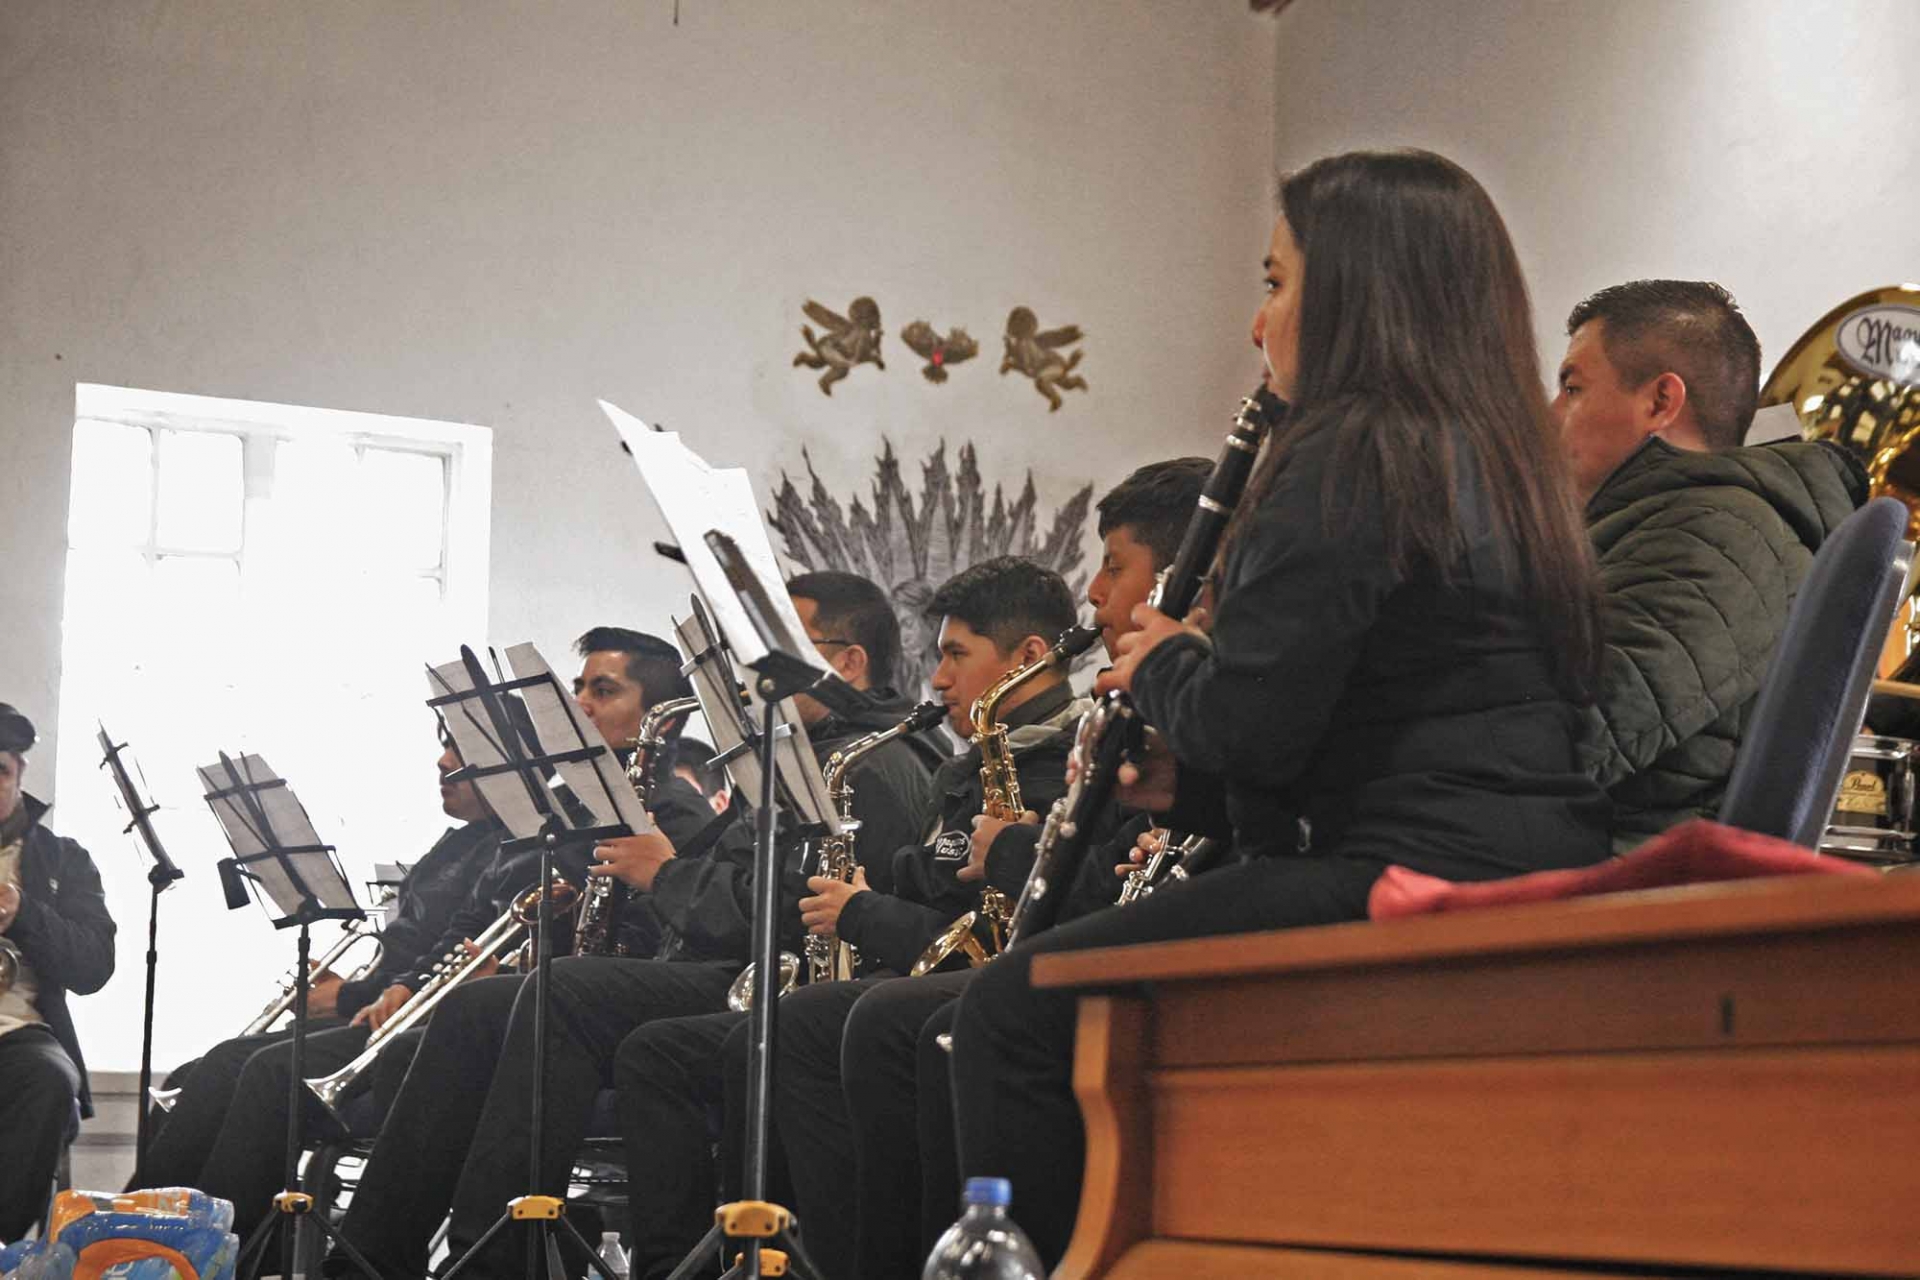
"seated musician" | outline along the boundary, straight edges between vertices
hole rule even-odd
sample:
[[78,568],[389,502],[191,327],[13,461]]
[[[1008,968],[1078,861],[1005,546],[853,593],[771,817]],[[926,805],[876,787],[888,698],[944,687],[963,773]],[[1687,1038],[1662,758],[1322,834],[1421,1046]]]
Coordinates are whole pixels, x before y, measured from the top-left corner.
[[[950,1028],[953,1003],[978,970],[966,969],[910,981],[880,983],[860,997],[847,1019],[841,1050],[849,1121],[856,1148],[857,1185],[826,1188],[837,1196],[835,1212],[857,1217],[857,1263],[847,1274],[865,1276],[911,1275],[955,1216],[960,1196],[948,1074],[950,1058],[936,1040]],[[1141,466],[1101,499],[1095,510],[1104,550],[1099,568],[1087,585],[1087,597],[1109,656],[1122,635],[1133,629],[1132,611],[1146,600],[1160,572],[1172,563],[1212,467],[1206,458],[1184,458]],[[1063,906],[1063,918],[1112,905],[1118,886],[1107,870],[1129,847],[1146,822],[1114,813],[1102,816],[1112,834],[1085,858],[1081,882]],[[971,853],[978,870],[1005,824],[983,816],[975,820]],[[1010,838],[1035,833],[1037,826],[1009,832]]]
[[[315,1030],[310,1022],[302,1071],[309,1078],[326,1075],[349,1063],[364,1047],[367,1039],[422,981],[420,974],[477,927],[467,922],[477,913],[490,920],[527,881],[523,870],[505,874],[496,861],[500,830],[471,782],[451,779],[462,761],[448,739],[437,762],[441,807],[456,822],[409,871],[382,926],[380,962],[368,976],[348,982],[327,974],[328,1009],[351,1021]],[[282,1188],[291,1048],[290,1031],[239,1037],[216,1046],[196,1064],[130,1187],[193,1186],[233,1203],[235,1230],[244,1237],[270,1212],[272,1196]],[[316,1102],[307,1108],[308,1134],[331,1132],[335,1124]],[[395,1050],[393,1060],[404,1070],[405,1055]]]
[[[711,1221],[716,1176],[708,1124],[709,1108],[728,1098],[744,1099],[747,1014],[731,1011],[652,1021],[625,1037],[613,1065],[622,1132],[627,1151],[633,1249],[630,1265],[635,1275],[668,1274],[700,1238]],[[795,702],[822,759],[860,735],[898,725],[911,707],[891,689],[901,646],[899,622],[883,590],[864,578],[844,573],[810,573],[791,580],[787,586],[809,636],[846,682],[872,694],[872,708],[855,719],[833,713],[809,695],[798,695]],[[892,854],[923,831],[933,801],[932,772],[948,758],[938,741],[924,734],[892,741],[864,756],[847,775],[858,829],[852,850],[863,880],[892,890]],[[723,1167],[729,1183],[736,1185],[743,1138],[741,1105],[728,1108],[722,1142]],[[869,816],[875,791],[890,808],[906,801],[912,809],[889,812],[880,822]],[[875,769],[896,775],[891,782]]]
[[1266,356],[1268,389],[1292,405],[1292,419],[1271,440],[1226,533],[1211,632],[1203,633],[1142,606],[1099,688],[1128,690],[1155,730],[1121,799],[1163,813],[1170,828],[1230,838],[1240,860],[1127,906],[1063,924],[991,964],[962,995],[953,1030],[955,1112],[963,1174],[1011,1177],[1018,1219],[1050,1266],[1062,1257],[1078,1206],[1084,1138],[1070,1085],[1076,999],[1030,985],[1033,956],[1058,950],[1364,919],[1370,885],[1392,863],[1461,881],[1590,863],[1607,855],[1606,798],[1579,767],[1576,738],[1598,665],[1598,619],[1591,562],[1541,386],[1524,279],[1499,213],[1474,178],[1442,157],[1412,151],[1331,156],[1285,178],[1252,337]]
[[[633,1028],[653,1019],[722,1010],[728,988],[747,958],[752,908],[752,841],[749,827],[701,806],[707,822],[691,831],[663,821],[657,833],[603,842],[593,874],[616,876],[657,919],[663,934],[658,948],[621,955],[573,956],[555,964],[551,975],[549,1041],[540,1192],[561,1195],[619,1041]],[[437,1012],[385,1127],[342,1230],[386,1276],[416,1276],[424,1272],[427,1244],[440,1217],[451,1207],[448,1247],[458,1256],[472,1247],[515,1195],[525,1193],[530,1136],[527,1097],[533,1074],[533,1002],[494,979],[463,987]],[[868,812],[878,831],[902,830],[926,771],[910,761],[883,763],[866,778]],[[517,1233],[503,1232],[473,1265],[473,1275],[519,1273],[526,1243]],[[830,665],[857,645],[823,643],[822,656]],[[823,719],[824,743],[855,729],[852,719],[837,730]],[[869,708],[855,719],[883,722],[902,706],[896,702],[884,715]],[[837,660],[851,672],[865,663],[864,651]],[[446,1132],[474,1135],[468,1144],[439,1142]]]
[[1756,405],[1760,351],[1755,335],[1726,290],[1706,281],[1642,280],[1605,288],[1573,308],[1554,406],[1599,564],[1604,647],[1597,703],[1594,772],[1614,801],[1614,847],[1621,852],[1689,817],[1714,815],[1792,598],[1823,539],[1865,500],[1867,478],[1853,455],[1832,443],[1795,441],[1740,448]]
[[[492,975],[485,967],[438,1003],[402,1080],[392,1080],[393,1055],[406,1056],[406,1043],[382,1054],[376,1065],[375,1092],[393,1097],[344,1228],[388,1276],[424,1275],[427,1243],[443,1214],[466,1146],[465,1138],[448,1141],[448,1134],[475,1136],[475,1115],[484,1099],[521,974]],[[573,684],[576,701],[609,745],[625,760],[650,706],[690,693],[677,650],[659,637],[623,628],[596,626],[575,642],[583,666]],[[401,983],[402,990],[418,990],[434,961],[486,929],[512,900],[539,883],[538,856],[524,853],[496,858],[439,941],[421,958],[421,971]],[[661,828],[690,843],[714,817],[702,796],[690,785],[665,770],[648,809]],[[554,858],[555,875],[583,884],[589,851],[564,844]],[[622,937],[633,946],[658,945],[659,921],[650,914],[627,912],[633,930]],[[393,1013],[407,996],[390,987],[369,1013],[367,1030]],[[563,916],[554,940],[556,951],[566,951],[573,929]],[[327,1265],[351,1272],[346,1259],[334,1256]]]
[[99,874],[87,851],[71,839],[58,836],[44,823],[49,806],[22,790],[28,754],[37,738],[31,721],[12,706],[0,702],[0,1242],[19,1240],[42,1215],[78,1104],[83,1115],[93,1114],[86,1071],[67,1001],[68,993],[90,994],[102,988],[113,974],[115,926],[106,906]]
[[[891,890],[870,872],[849,884],[809,880],[813,895],[800,903],[808,927],[837,934],[859,949],[863,975],[854,981],[801,987],[779,1004],[775,1121],[810,1253],[828,1276],[849,1275],[854,1236],[851,1215],[843,1217],[844,1188],[852,1184],[854,1151],[840,1075],[841,1032],[854,1001],[872,985],[909,971],[928,945],[959,916],[980,906],[981,884],[957,879],[969,862],[972,821],[983,809],[980,751],[976,744],[940,769],[923,823],[893,852]],[[968,713],[976,698],[1005,675],[1040,658],[1076,618],[1072,594],[1058,575],[1021,559],[1002,557],[971,566],[937,588],[925,609],[939,623],[939,662],[931,679],[952,731],[966,741],[974,731]],[[1047,672],[1007,695],[1000,705],[1024,805],[1045,808],[1064,790],[1065,730],[1085,707],[1058,672]],[[660,1215],[662,1237],[641,1236],[636,1264],[664,1272],[677,1239],[682,1250],[701,1234],[696,1219],[711,1211],[702,1194],[644,1203],[644,1213]],[[992,882],[1011,898],[1017,896],[1031,860],[1032,840],[1016,827],[993,846]],[[625,1079],[637,1082],[651,1051],[629,1041]]]
[[677,748],[673,772],[702,795],[715,814],[725,813],[732,800],[731,787],[724,766],[712,763],[716,750],[707,742],[682,734]]

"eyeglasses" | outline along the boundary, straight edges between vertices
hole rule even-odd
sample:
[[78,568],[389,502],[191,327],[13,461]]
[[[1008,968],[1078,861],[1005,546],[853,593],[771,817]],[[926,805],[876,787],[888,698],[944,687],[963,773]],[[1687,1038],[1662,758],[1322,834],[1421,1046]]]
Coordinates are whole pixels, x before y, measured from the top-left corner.
[[816,645],[838,645],[851,647],[859,643],[858,642],[846,639],[815,637],[808,637]]

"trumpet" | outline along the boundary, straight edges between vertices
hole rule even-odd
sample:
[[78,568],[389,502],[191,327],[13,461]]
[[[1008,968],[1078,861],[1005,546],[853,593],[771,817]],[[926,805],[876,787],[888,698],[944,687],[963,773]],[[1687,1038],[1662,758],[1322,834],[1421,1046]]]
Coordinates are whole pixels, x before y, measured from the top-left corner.
[[[659,782],[661,749],[670,738],[666,727],[700,707],[698,697],[663,700],[648,708],[638,728],[626,773],[627,780],[644,807],[648,805]],[[618,938],[618,917],[625,898],[625,889],[612,876],[589,877],[577,921],[573,949],[575,955],[627,955],[627,948]]]
[[[499,954],[518,943],[538,916],[542,894],[538,886],[525,891],[475,941],[472,953],[460,947],[446,953],[434,967],[425,983],[371,1035],[360,1054],[339,1070],[327,1076],[306,1079],[304,1083],[335,1118],[340,1120],[339,1103],[390,1042],[426,1017],[450,992],[462,985]],[[563,913],[572,909],[581,895],[566,879],[552,880],[551,901],[554,912]]]
[[[980,750],[984,813],[989,817],[1016,822],[1025,810],[1006,726],[999,722],[999,707],[1008,695],[1050,671],[1063,669],[1100,639],[1098,630],[1077,625],[1062,633],[1052,648],[1033,662],[1007,673],[978,697],[970,709],[972,741]],[[1006,894],[990,885],[982,891],[980,907],[959,917],[924,951],[912,967],[911,976],[924,976],[960,952],[974,968],[985,964],[1004,948],[1014,907]],[[976,936],[976,928],[985,924],[986,941]]]
[[[324,974],[355,946],[364,941],[372,944],[371,956],[345,977],[344,981],[354,981],[365,977],[377,968],[383,953],[383,946],[377,931],[365,920],[346,921],[339,939],[311,965],[313,975]],[[238,1032],[240,1037],[258,1035],[268,1030],[284,1015],[293,1009],[298,997],[298,966],[289,969],[281,981],[280,991]],[[151,1102],[164,1111],[171,1111],[177,1102],[181,1089],[154,1086],[148,1091]]]

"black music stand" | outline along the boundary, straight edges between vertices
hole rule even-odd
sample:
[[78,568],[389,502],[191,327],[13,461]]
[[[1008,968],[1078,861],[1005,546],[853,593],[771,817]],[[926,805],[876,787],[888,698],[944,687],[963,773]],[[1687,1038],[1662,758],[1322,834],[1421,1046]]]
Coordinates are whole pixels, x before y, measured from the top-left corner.
[[137,1098],[136,1168],[144,1161],[150,1136],[152,1104],[150,1098],[158,957],[157,931],[160,894],[185,874],[168,856],[150,819],[159,806],[143,802],[121,756],[128,744],[115,744],[102,723],[98,725],[97,738],[103,752],[101,766],[110,770],[129,820],[123,834],[137,832],[153,863],[146,876],[150,887],[150,900],[143,1008],[143,1035]]
[[760,1280],[763,1275],[821,1276],[797,1237],[798,1221],[789,1208],[768,1201],[769,1129],[777,1034],[776,1000],[768,994],[777,991],[779,874],[777,797],[780,700],[809,688],[821,677],[817,663],[807,660],[812,648],[804,635],[795,638],[730,537],[714,530],[705,536],[765,651],[744,663],[756,673],[763,714],[758,736],[759,791],[755,812],[754,910],[751,947],[758,989],[749,1020],[748,1081],[742,1200],[718,1207],[714,1225],[672,1273],[668,1280],[688,1280],[716,1248],[723,1251],[728,1238],[743,1242],[741,1260],[723,1273],[722,1280]]
[[[292,791],[258,755],[244,755],[237,762],[222,752],[218,763],[198,769],[209,802],[234,852],[221,863],[221,880],[230,890],[236,879],[250,883],[263,908],[274,914],[274,928],[299,928],[283,1190],[273,1198],[275,1212],[254,1229],[236,1261],[236,1276],[249,1280],[259,1275],[269,1241],[280,1235],[280,1276],[292,1278],[301,1224],[312,1216],[313,1198],[297,1190],[304,1114],[304,1052],[308,1011],[311,925],[320,920],[365,920],[332,847],[322,842]],[[381,1278],[323,1216],[312,1219],[328,1239],[341,1248],[369,1280]],[[238,903],[229,891],[228,906],[237,908]]]
[[579,1230],[564,1217],[565,1199],[539,1193],[547,1055],[548,984],[552,955],[553,852],[561,842],[599,842],[653,829],[622,776],[616,758],[531,644],[507,651],[514,678],[490,678],[472,650],[462,645],[459,665],[429,671],[444,692],[429,701],[442,715],[466,765],[452,777],[471,778],[513,837],[501,845],[503,855],[537,849],[540,857],[540,896],[535,937],[533,1074],[527,1192],[515,1198],[466,1253],[442,1272],[442,1280],[453,1280],[500,1232],[515,1222],[527,1224],[527,1275],[533,1280],[544,1265],[549,1280],[567,1280],[556,1229],[575,1242],[603,1280],[613,1280]]

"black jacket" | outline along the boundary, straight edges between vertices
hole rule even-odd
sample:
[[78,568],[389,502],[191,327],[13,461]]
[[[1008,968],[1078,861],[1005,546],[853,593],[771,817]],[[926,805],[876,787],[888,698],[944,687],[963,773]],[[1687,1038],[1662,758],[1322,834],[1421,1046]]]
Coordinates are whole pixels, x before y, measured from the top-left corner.
[[114,974],[116,926],[106,907],[100,876],[88,852],[73,839],[57,836],[42,823],[49,807],[30,795],[20,797],[28,818],[19,864],[21,895],[19,910],[7,933],[33,971],[38,988],[34,1006],[80,1073],[82,1116],[93,1115],[85,1065],[67,1002],[68,992],[84,995],[99,991]]
[[[1137,668],[1132,693],[1144,717],[1163,734],[1181,765],[1181,800],[1167,825],[1208,835],[1231,834],[1245,855],[1299,852],[1303,820],[1312,851],[1402,865],[1451,879],[1484,879],[1596,861],[1607,854],[1606,800],[1575,757],[1581,710],[1558,690],[1547,655],[1555,638],[1541,634],[1509,557],[1491,527],[1472,450],[1457,436],[1456,502],[1467,537],[1448,581],[1431,567],[1396,573],[1390,565],[1378,486],[1349,475],[1328,486],[1333,431],[1309,426],[1282,442],[1286,458],[1231,555],[1209,639],[1181,635],[1155,648]],[[1203,773],[1224,786],[1224,806],[1190,803]]]
[[1586,519],[1599,561],[1605,646],[1590,768],[1614,801],[1614,846],[1620,853],[1686,818],[1716,814],[1736,752],[1799,583],[1826,537],[1865,500],[1868,478],[1852,454],[1827,442],[1792,442],[1706,453],[1681,450],[1651,439],[1608,477],[1586,506]]
[[[539,884],[540,862],[537,849],[506,854],[496,837],[491,855],[460,907],[454,911],[441,935],[419,958],[419,969],[410,977],[396,976],[417,992],[436,962],[459,949],[463,939],[476,939],[517,899]],[[648,809],[663,832],[678,844],[690,845],[714,815],[697,790],[675,774],[662,782]],[[621,914],[622,935],[636,944],[629,954],[646,955],[659,938],[658,921],[630,898]],[[592,844],[578,841],[561,844],[553,855],[553,875],[579,888],[587,883],[587,870],[592,860]],[[554,931],[553,954],[562,956],[570,951],[576,917],[565,916]]]
[[[650,895],[656,909],[678,936],[678,945],[662,958],[713,960],[742,966],[749,958],[753,909],[753,825],[750,806],[736,799],[737,818],[705,857],[672,859],[661,868]],[[854,816],[863,824],[856,839],[856,858],[871,868],[870,850],[896,847],[890,842],[912,839],[930,796],[931,778],[924,760],[928,747],[903,738],[874,751],[851,771]],[[900,697],[884,689],[868,697],[866,707],[850,714],[837,712],[808,730],[817,760],[823,764],[833,751],[855,738],[897,723],[912,708]],[[788,950],[798,947],[801,936],[796,901],[805,894],[802,844],[784,843],[779,936]]]
[[[857,893],[848,900],[837,923],[840,935],[860,950],[864,969],[906,972],[921,953],[955,918],[979,905],[982,884],[957,881],[954,874],[967,863],[973,818],[983,810],[979,750],[971,746],[965,753],[947,762],[932,779],[932,793],[938,809],[931,811],[919,841],[903,846],[893,856],[893,893]],[[1084,707],[1064,681],[1019,706],[1005,716],[1024,806],[1043,814],[1065,790],[1064,772],[1072,725]],[[988,852],[987,881],[1017,900],[1030,870],[1038,828],[1017,824],[1003,829]]]
[[349,1018],[393,983],[413,979],[441,954],[431,950],[443,937],[450,922],[492,860],[501,828],[490,819],[450,828],[405,875],[380,930],[382,950],[380,962],[366,977],[343,982],[338,993],[337,1014]]

